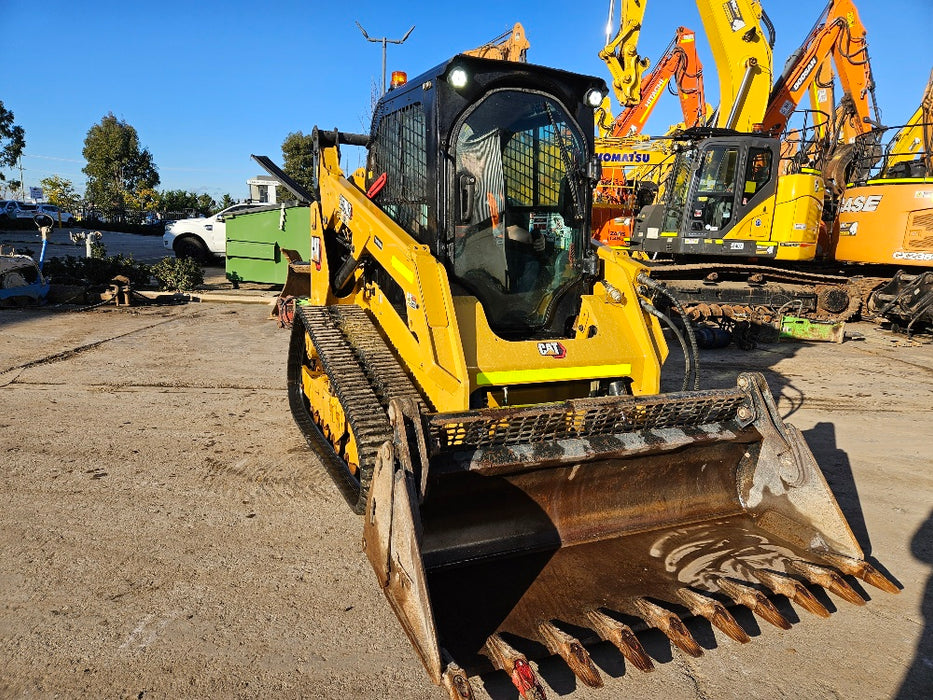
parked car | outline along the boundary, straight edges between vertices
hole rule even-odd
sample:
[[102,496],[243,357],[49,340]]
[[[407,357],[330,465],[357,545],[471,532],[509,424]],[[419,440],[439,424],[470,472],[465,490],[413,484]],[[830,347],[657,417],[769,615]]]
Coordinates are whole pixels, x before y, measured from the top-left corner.
[[32,219],[38,213],[37,208],[38,205],[18,202],[18,208],[15,214],[15,218],[24,219]]
[[32,218],[36,213],[36,205],[32,205],[16,200],[0,200],[0,219]]
[[166,249],[173,251],[178,258],[192,258],[202,263],[207,262],[214,255],[223,256],[226,251],[226,229],[224,221],[228,217],[248,212],[269,205],[257,203],[239,203],[231,206],[209,217],[195,217],[166,222],[163,244]]
[[36,204],[37,213],[43,213],[49,215],[57,224],[60,220],[62,224],[71,226],[75,221],[73,213],[61,211],[58,206],[51,204]]

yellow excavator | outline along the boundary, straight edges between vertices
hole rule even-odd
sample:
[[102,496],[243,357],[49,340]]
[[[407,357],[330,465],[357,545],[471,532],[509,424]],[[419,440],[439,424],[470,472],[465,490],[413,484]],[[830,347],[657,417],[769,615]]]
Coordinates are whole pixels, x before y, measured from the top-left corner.
[[[831,259],[833,241],[824,218],[832,220],[831,212],[824,212],[829,166],[844,183],[852,146],[841,147],[833,138],[823,141],[824,148],[814,148],[806,137],[792,149],[780,138],[799,103],[813,83],[820,65],[831,57],[846,91],[843,111],[845,127],[869,132],[878,121],[865,29],[851,0],[830,0],[797,51],[792,54],[763,109],[758,105],[758,128],[750,133],[728,131],[685,134],[660,201],[640,210],[630,242],[631,248],[656,258],[671,258],[676,264],[653,268],[656,279],[662,277],[689,299],[688,307],[695,318],[714,319],[731,316],[756,323],[780,323],[786,309],[792,309],[797,318],[820,321],[833,339],[841,340],[842,324],[858,312],[875,282],[855,280],[810,263]],[[703,3],[715,13],[716,3]],[[791,161],[783,157],[795,150]],[[833,162],[823,163],[831,153]]]
[[[762,375],[745,372],[731,389],[697,390],[696,354],[689,352],[682,392],[660,395],[660,372],[668,351],[654,295],[665,293],[643,266],[621,251],[589,245],[591,198],[600,171],[594,151],[594,115],[608,89],[601,79],[534,65],[458,55],[389,92],[377,104],[369,135],[315,130],[308,289],[294,307],[287,371],[288,398],[296,423],[354,511],[363,515],[364,546],[377,580],[432,680],[460,700],[473,697],[469,676],[499,668],[507,673],[523,698],[545,698],[547,691],[529,660],[559,654],[586,686],[603,682],[586,649],[591,642],[610,640],[636,668],[653,668],[636,632],[657,627],[685,653],[698,657],[703,651],[675,610],[703,616],[736,641],[750,640],[726,606],[743,605],[778,627],[791,628],[768,596],[782,594],[813,614],[829,616],[808,586],[818,584],[858,606],[866,602],[844,579],[849,574],[896,593],[896,587],[868,564],[801,433],[782,421]],[[347,179],[338,166],[342,144],[368,147],[367,169]]]

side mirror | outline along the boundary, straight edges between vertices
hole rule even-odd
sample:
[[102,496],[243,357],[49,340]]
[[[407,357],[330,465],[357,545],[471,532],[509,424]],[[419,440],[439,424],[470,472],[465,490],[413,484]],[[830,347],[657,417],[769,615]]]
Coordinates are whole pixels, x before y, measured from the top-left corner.
[[225,216],[221,214],[217,214],[219,215],[216,215],[216,221],[219,222],[224,222],[225,220]]

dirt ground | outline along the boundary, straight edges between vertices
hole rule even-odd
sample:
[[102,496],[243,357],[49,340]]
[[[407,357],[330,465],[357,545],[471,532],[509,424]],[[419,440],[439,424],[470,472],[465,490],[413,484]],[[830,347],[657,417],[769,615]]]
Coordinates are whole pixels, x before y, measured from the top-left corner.
[[[361,549],[361,522],[347,507],[306,446],[289,414],[283,383],[287,334],[268,319],[265,305],[201,303],[168,308],[100,309],[78,313],[0,309],[0,692],[1,697],[178,698],[182,697],[443,698],[445,692],[431,685],[381,593]],[[697,660],[684,655],[655,633],[641,635],[658,669],[645,675],[627,665],[613,648],[601,644],[592,650],[607,686],[596,691],[579,685],[560,660],[547,660],[538,667],[554,698],[844,698],[929,697],[933,688],[933,471],[930,466],[933,345],[910,345],[869,324],[852,324],[864,337],[840,345],[783,343],[748,352],[730,349],[702,353],[706,387],[730,385],[740,369],[765,371],[786,418],[803,430],[861,545],[904,589],[898,596],[865,589],[868,604],[860,609],[832,596],[830,620],[819,619],[786,603],[778,605],[794,624],[786,632],[738,615],[753,641],[742,646],[695,620],[687,621],[707,653]],[[501,671],[472,680],[479,698],[514,699],[518,695]],[[667,389],[680,383],[676,360],[672,359]]]

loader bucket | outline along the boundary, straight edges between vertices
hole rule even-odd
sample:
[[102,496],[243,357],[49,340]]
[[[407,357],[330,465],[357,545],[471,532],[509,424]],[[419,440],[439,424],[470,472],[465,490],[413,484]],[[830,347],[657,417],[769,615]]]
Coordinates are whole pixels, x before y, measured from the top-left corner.
[[288,264],[286,278],[273,310],[273,316],[279,316],[281,306],[280,301],[295,297],[305,297],[309,294],[311,286],[311,262],[303,261],[299,252],[292,249],[281,248],[281,251]]
[[782,593],[814,614],[829,615],[806,585],[817,583],[857,605],[865,602],[839,573],[854,575],[894,593],[898,589],[868,564],[801,434],[781,420],[762,375],[740,374],[737,388],[639,397],[605,397],[534,406],[426,415],[413,403],[393,401],[390,410],[396,440],[384,444],[377,461],[364,522],[364,546],[382,587],[434,683],[446,685],[453,698],[471,697],[467,676],[496,668],[506,671],[525,698],[545,695],[527,659],[559,653],[584,684],[602,684],[584,645],[602,639],[614,643],[634,666],[649,671],[653,665],[632,631],[656,626],[688,655],[703,653],[679,615],[703,615],[730,637],[746,643],[748,636],[725,606],[745,604],[773,625],[790,627],[765,594]]

